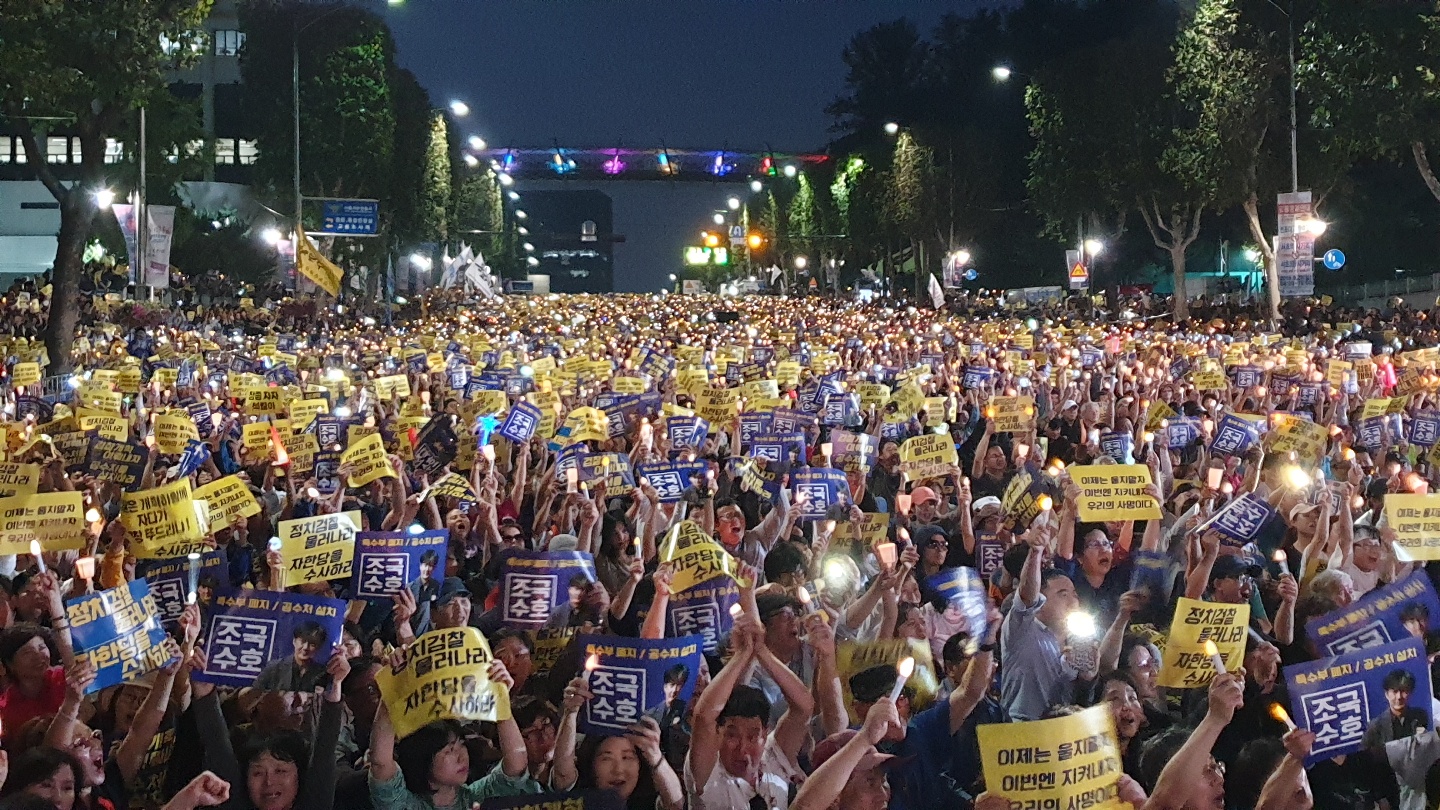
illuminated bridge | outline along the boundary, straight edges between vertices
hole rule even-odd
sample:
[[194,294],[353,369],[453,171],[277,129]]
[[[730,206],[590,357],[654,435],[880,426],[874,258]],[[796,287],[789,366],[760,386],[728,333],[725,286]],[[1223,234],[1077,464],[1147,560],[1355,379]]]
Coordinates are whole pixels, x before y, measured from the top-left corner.
[[554,146],[549,148],[492,148],[469,152],[475,157],[474,165],[487,164],[504,178],[524,180],[579,178],[583,179],[656,180],[739,183],[776,176],[790,176],[828,161],[828,155],[784,152],[683,149],[661,147],[645,149],[619,147],[599,148],[568,148]]

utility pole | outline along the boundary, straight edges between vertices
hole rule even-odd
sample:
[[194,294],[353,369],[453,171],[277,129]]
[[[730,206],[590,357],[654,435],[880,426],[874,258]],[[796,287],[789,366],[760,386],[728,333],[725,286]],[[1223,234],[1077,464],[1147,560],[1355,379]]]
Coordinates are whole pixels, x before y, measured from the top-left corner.
[[147,299],[154,301],[154,287],[149,285],[148,248],[149,237],[148,228],[148,209],[146,201],[147,161],[147,133],[146,108],[142,106],[139,110],[139,153],[138,158],[139,176],[135,225],[136,235],[136,261],[139,266],[135,271],[136,285],[145,284],[147,288]]

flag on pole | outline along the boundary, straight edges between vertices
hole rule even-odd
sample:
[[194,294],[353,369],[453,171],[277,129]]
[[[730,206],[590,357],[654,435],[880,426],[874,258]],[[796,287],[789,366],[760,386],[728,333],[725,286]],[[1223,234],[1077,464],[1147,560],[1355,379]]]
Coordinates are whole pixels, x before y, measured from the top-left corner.
[[296,245],[296,268],[300,273],[333,296],[339,298],[343,270],[322,255],[301,229],[297,228]]
[[944,290],[932,272],[929,276],[928,292],[932,300],[933,305],[937,310],[943,307],[945,302]]

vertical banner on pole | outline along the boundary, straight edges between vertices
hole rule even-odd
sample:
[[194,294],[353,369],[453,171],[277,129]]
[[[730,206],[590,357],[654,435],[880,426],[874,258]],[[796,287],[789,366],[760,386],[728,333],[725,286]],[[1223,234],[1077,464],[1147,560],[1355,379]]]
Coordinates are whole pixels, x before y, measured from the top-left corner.
[[1277,200],[1278,223],[1275,258],[1281,298],[1307,297],[1313,294],[1314,252],[1314,236],[1306,227],[1313,218],[1312,195],[1310,191],[1279,194]]
[[122,204],[116,203],[110,207],[116,218],[126,244],[129,272],[129,282],[133,284],[137,281],[138,269],[138,252],[136,224],[136,206],[131,204]]

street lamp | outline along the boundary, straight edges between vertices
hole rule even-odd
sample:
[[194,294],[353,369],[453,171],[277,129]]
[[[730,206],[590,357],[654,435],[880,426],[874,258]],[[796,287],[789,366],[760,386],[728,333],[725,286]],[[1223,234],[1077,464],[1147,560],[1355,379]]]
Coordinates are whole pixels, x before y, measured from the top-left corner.
[[419,252],[414,252],[409,258],[411,263],[423,271],[429,271],[433,265],[432,261],[429,256]]
[[512,176],[507,173],[501,173],[499,176],[499,181],[502,186],[508,187],[512,185],[514,181]]
[[484,139],[479,136],[473,135],[469,137],[468,142],[471,148],[478,151],[486,149],[487,144]]
[[991,73],[995,80],[1001,82],[1008,81],[1012,76],[1014,72],[1012,68],[1002,65],[993,67]]
[[783,168],[784,175],[788,178],[793,178],[797,175],[798,171],[797,167],[792,164],[788,164]]
[[526,261],[527,266],[532,267],[539,266],[540,262],[535,256],[529,256]]
[[468,116],[470,109],[465,102],[458,100],[452,100],[449,104],[449,109],[455,116],[460,117]]
[[1307,219],[1297,223],[1302,229],[1311,235],[1317,237],[1323,235],[1326,231],[1328,227],[1327,223],[1321,220],[1315,219]]
[[479,160],[474,154],[466,154],[464,157],[464,161],[469,168],[476,168],[479,164]]
[[796,269],[800,270],[804,270],[808,264],[808,260],[806,256],[801,255],[795,257],[794,262]]
[[525,211],[521,210],[515,210],[515,217],[522,220],[526,219],[528,215]]
[[678,279],[677,278],[676,274],[671,273],[668,277],[669,281],[674,282]]
[[520,199],[520,195],[517,192],[511,191],[507,193],[508,200],[512,201],[517,201]]
[[1095,239],[1087,239],[1084,243],[1085,250],[1089,256],[1093,257],[1098,256],[1104,251],[1105,245],[1101,240]]
[[712,217],[714,224],[719,225],[723,225],[725,221],[725,216],[723,213],[717,212]]
[[1253,264],[1258,264],[1261,258],[1261,254],[1259,250],[1253,247],[1248,247],[1243,250],[1244,258]]
[[885,134],[892,137],[898,134],[900,128],[898,123],[894,122],[887,122],[883,127]]
[[263,242],[272,247],[276,245],[280,242],[282,237],[280,231],[276,228],[270,227],[261,232],[261,238]]
[[114,200],[114,192],[107,188],[95,191],[93,195],[96,204],[101,210],[110,208]]
[[741,205],[740,199],[732,196],[727,199],[727,206],[730,210],[734,211],[739,209]]
[[534,252],[535,248],[533,244],[529,242],[525,242],[522,246],[525,252]]
[[753,193],[760,193],[763,189],[763,184],[760,180],[756,179],[750,182],[750,188]]

